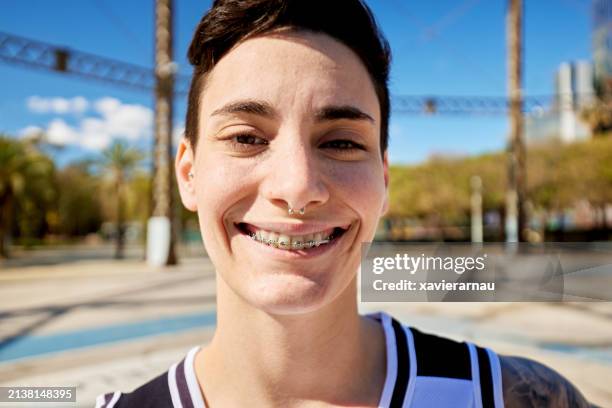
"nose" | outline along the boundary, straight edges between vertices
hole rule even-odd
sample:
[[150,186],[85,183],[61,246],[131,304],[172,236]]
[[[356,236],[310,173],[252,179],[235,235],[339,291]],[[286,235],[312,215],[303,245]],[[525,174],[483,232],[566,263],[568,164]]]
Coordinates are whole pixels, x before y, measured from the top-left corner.
[[289,208],[294,209],[294,214],[300,214],[300,209],[306,208],[311,210],[321,206],[329,200],[329,192],[325,182],[322,165],[316,156],[316,152],[306,142],[293,140],[277,146],[272,153],[273,157],[268,163],[267,173],[261,187],[264,197],[274,205],[286,212]]

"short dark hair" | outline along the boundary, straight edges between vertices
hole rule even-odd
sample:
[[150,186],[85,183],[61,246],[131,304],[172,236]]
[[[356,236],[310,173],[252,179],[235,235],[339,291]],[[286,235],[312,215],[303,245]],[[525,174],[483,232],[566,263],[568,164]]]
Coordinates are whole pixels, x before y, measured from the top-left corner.
[[212,7],[203,17],[197,27],[188,51],[188,58],[194,69],[189,91],[185,135],[193,148],[197,146],[199,109],[201,93],[207,75],[221,58],[238,43],[248,38],[283,28],[303,29],[328,35],[342,43],[355,52],[368,71],[378,98],[381,114],[380,144],[382,153],[387,150],[390,103],[388,80],[391,57],[390,46],[378,27],[371,11],[362,0],[215,0]]

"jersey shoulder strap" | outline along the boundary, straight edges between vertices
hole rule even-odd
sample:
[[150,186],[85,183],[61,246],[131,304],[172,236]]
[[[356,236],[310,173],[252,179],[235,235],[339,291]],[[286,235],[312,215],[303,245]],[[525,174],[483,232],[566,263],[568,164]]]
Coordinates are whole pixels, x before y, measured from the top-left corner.
[[472,371],[470,353],[466,343],[457,341],[431,334],[424,333],[414,328],[410,328],[413,336],[416,355],[417,376],[437,377],[461,379],[468,380],[472,380]]
[[116,392],[100,395],[96,401],[96,408],[171,408],[175,407],[190,408],[205,408],[205,403],[201,394],[193,366],[195,355],[201,347],[197,346],[191,349],[185,358],[171,366],[166,372],[151,380],[129,393]]
[[99,396],[96,401],[96,408],[151,408],[169,408],[173,407],[168,382],[168,371],[153,379],[137,388],[133,391],[129,393],[125,393],[117,392],[104,394]]
[[501,379],[501,370],[497,354],[490,350],[467,342],[461,342],[431,334],[425,333],[410,327],[415,349],[417,373],[415,383],[414,397],[415,407],[424,406],[486,408],[503,408],[503,401]]

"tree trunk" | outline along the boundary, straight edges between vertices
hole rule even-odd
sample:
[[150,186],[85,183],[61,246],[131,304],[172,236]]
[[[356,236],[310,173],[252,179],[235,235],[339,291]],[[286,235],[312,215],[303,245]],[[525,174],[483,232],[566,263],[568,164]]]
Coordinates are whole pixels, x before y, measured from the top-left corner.
[[121,190],[122,190],[123,178],[121,174],[119,174],[117,180],[116,188],[117,194],[117,215],[116,238],[116,244],[115,259],[122,259],[124,256],[124,221],[123,206]]
[[7,238],[7,235],[11,233],[12,205],[12,201],[9,193],[0,200],[0,258],[7,258],[10,256],[6,238]]
[[4,203],[1,207],[0,214],[0,259],[4,258],[8,258],[7,248],[5,244],[6,234],[7,229],[5,224],[5,220],[7,213]]

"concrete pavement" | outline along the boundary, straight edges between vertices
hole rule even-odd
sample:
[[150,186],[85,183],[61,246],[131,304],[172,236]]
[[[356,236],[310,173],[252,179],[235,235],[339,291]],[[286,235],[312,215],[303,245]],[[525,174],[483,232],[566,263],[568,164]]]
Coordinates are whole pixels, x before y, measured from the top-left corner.
[[[185,258],[180,266],[163,270],[150,269],[135,256],[123,262],[104,259],[76,259],[66,263],[5,267],[0,272],[0,385],[77,386],[77,403],[62,406],[92,406],[97,394],[115,390],[128,391],[166,370],[174,362],[180,360],[192,346],[208,342],[214,329],[214,270],[206,257]],[[467,339],[492,348],[502,354],[515,354],[534,358],[551,366],[573,381],[591,401],[605,407],[612,407],[612,303],[391,303],[362,303],[360,307],[363,313],[383,310],[420,329],[459,339]],[[51,407],[48,402],[39,406]]]

